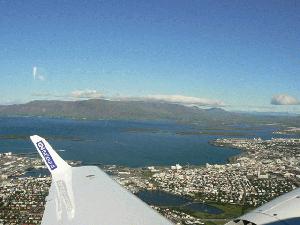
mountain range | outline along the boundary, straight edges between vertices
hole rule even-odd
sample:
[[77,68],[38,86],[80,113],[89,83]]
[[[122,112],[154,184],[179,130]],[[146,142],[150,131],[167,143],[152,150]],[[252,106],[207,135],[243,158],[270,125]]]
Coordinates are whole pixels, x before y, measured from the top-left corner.
[[218,108],[205,109],[194,106],[187,106],[178,104],[163,102],[137,101],[115,101],[99,99],[89,99],[91,100],[73,101],[39,100],[30,102],[25,104],[5,105],[0,105],[0,116],[32,116],[55,117],[82,119],[109,119],[116,120],[120,119],[129,120],[174,120],[182,122],[188,122],[208,124],[214,123],[217,124],[228,124],[244,122],[255,123],[282,123],[290,125],[300,124],[300,116],[292,117],[286,116],[256,115],[244,113],[231,112]]

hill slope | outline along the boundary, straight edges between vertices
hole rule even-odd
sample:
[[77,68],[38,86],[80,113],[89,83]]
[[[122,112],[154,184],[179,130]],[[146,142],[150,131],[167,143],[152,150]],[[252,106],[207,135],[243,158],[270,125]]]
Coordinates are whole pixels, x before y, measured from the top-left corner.
[[114,101],[98,99],[90,99],[92,100],[76,101],[57,101],[53,100],[45,101],[33,101],[25,104],[2,106],[0,106],[0,116],[35,116],[56,117],[96,119],[121,119],[142,120],[165,119],[187,122],[194,122],[224,124],[224,123],[229,124],[241,122],[272,122],[297,123],[300,121],[299,116],[291,118],[280,116],[261,116],[229,112],[219,108],[201,109],[197,107],[189,107],[182,105],[163,102],[130,101]]

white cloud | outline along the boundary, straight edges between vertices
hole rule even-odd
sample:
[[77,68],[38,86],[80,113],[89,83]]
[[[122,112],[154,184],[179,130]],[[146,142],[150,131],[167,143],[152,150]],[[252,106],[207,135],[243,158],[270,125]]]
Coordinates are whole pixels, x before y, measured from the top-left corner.
[[93,99],[102,98],[103,96],[99,91],[95,90],[85,89],[87,90],[77,90],[70,92],[72,93],[67,93],[63,94],[55,92],[35,92],[31,93],[31,96],[49,100],[52,99],[70,100],[87,99]]
[[150,95],[145,97],[146,100],[159,101],[169,102],[173,103],[186,104],[192,105],[191,104],[202,106],[224,106],[224,102],[217,100],[189,96],[177,95]]
[[45,77],[39,73],[38,74],[38,70],[36,66],[34,66],[32,70],[33,79],[36,80],[44,81],[45,79]]
[[33,68],[33,79],[35,80],[36,79],[37,67],[35,65]]
[[103,97],[103,95],[101,93],[96,90],[93,90],[87,89],[85,90],[76,90],[72,92],[71,92],[70,96],[74,98],[81,99],[95,99]]
[[42,75],[38,75],[37,78],[39,80],[44,81],[45,79],[46,78]]
[[286,94],[278,94],[280,95],[276,95],[272,97],[271,102],[272,105],[300,105],[300,101],[294,97],[291,96]]
[[165,102],[181,104],[186,105],[209,106],[225,106],[224,102],[217,100],[189,96],[177,95],[159,95],[137,96],[139,97],[133,96],[110,96],[104,95],[100,92],[96,90],[88,89],[83,90],[75,90],[68,94],[46,93],[33,93],[32,96],[49,98],[52,97],[60,99],[70,100],[85,99],[105,99],[113,101],[146,101]]

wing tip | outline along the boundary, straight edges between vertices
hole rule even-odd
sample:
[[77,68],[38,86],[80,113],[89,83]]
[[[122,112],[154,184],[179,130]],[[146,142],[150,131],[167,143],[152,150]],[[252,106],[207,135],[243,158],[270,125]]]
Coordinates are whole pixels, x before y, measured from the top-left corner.
[[37,139],[41,139],[41,137],[37,135],[31,135],[30,138],[32,142],[36,141]]
[[64,170],[70,168],[70,165],[60,157],[47,141],[43,138],[37,135],[31,135],[30,138],[39,154],[48,168],[51,173],[51,174],[55,171],[66,171]]

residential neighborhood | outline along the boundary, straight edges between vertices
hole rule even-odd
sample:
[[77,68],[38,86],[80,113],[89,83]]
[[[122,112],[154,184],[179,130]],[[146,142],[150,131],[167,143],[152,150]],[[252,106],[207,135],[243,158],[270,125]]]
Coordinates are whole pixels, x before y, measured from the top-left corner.
[[[280,195],[290,191],[300,186],[300,139],[284,138],[265,140],[259,138],[249,139],[225,138],[213,140],[212,144],[220,147],[220,151],[227,151],[221,147],[239,148],[243,153],[230,159],[230,163],[200,166],[181,165],[177,164],[169,167],[163,167],[151,166],[143,168],[132,168],[113,165],[104,166],[101,168],[119,183],[133,193],[137,193],[144,190],[149,191],[160,191],[177,196],[184,196],[192,202],[228,204],[255,208],[267,202]],[[9,152],[0,155],[0,172],[1,176],[0,185],[0,224],[40,224],[48,191],[51,183],[51,177],[47,174],[36,176],[28,175],[28,171],[37,170],[44,170],[45,166],[39,158],[13,154]],[[205,224],[205,220],[203,220],[178,208],[152,205],[152,207],[177,224]],[[73,165],[78,165],[78,162],[68,162]]]

